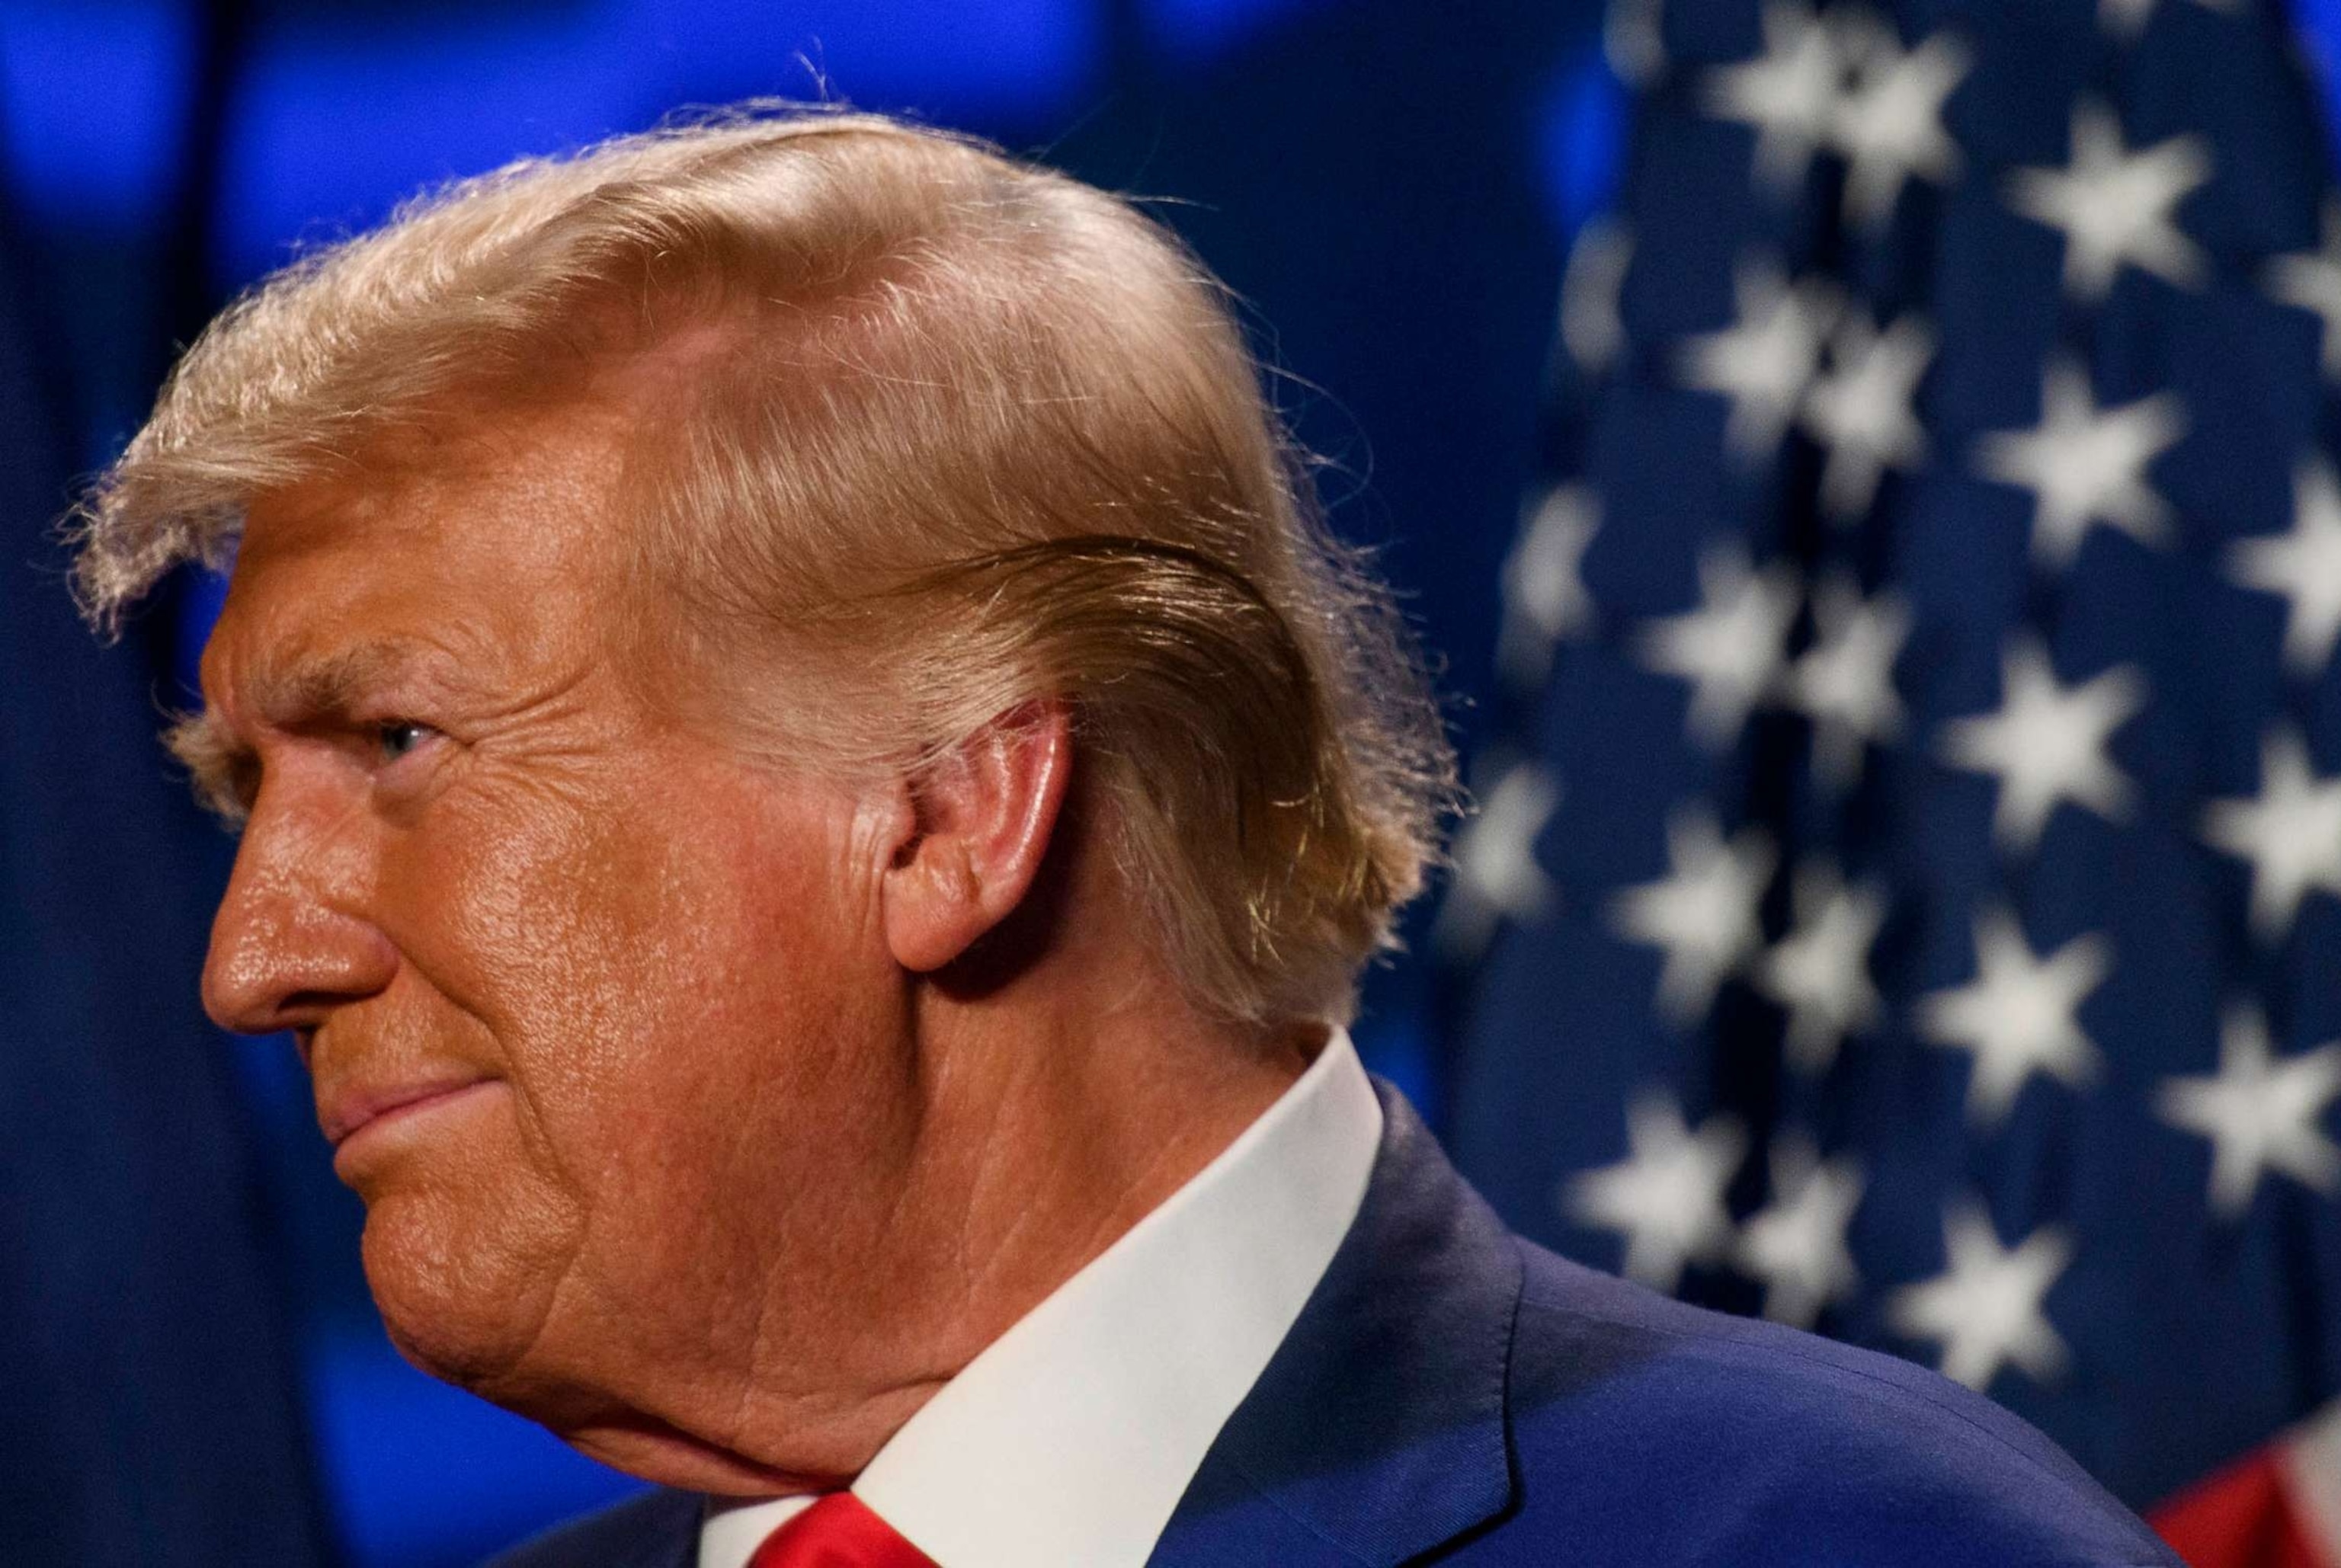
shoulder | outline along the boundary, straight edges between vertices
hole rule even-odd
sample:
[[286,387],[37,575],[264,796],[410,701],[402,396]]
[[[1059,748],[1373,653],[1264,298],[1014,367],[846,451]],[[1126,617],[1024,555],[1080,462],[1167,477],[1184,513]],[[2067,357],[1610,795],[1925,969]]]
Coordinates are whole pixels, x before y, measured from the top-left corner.
[[1519,1488],[1518,1514],[1597,1539],[1638,1542],[1634,1560],[1717,1563],[2172,1564],[2176,1562],[2145,1527],[2040,1434],[1997,1406],[1921,1367],[1781,1327],[1691,1308],[1519,1242],[1525,1264],[1509,1383]]
[[490,1560],[485,1568],[683,1568],[692,1560],[701,1518],[701,1499],[691,1494],[657,1488],[550,1530]]

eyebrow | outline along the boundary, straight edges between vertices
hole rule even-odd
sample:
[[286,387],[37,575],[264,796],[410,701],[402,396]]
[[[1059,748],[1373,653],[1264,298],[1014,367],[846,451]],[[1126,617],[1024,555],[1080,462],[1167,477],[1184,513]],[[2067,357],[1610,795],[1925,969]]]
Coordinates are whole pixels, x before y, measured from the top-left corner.
[[206,809],[231,825],[240,824],[247,818],[258,785],[259,763],[257,752],[229,731],[210,710],[201,710],[175,717],[161,735],[164,747],[186,771],[198,799]]
[[350,709],[366,690],[390,682],[431,656],[426,646],[401,638],[371,640],[286,666],[257,670],[246,684],[254,710],[275,726],[287,728]]
[[[398,677],[430,655],[425,646],[398,639],[376,639],[320,657],[256,672],[247,685],[254,709],[274,726],[287,729],[350,710],[365,691]],[[209,707],[175,717],[162,734],[163,745],[187,771],[198,799],[206,809],[231,824],[241,823],[248,815],[259,784],[260,762],[256,749],[236,735]]]

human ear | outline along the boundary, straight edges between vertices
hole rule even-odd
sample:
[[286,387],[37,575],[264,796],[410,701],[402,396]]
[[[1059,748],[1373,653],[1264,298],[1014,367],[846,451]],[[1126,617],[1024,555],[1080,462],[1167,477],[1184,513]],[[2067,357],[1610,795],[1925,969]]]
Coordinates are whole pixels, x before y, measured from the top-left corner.
[[1036,701],[1005,711],[905,781],[912,809],[911,828],[895,848],[882,881],[884,932],[892,956],[907,970],[926,974],[950,964],[1017,908],[1034,884],[1060,816],[1072,762],[1070,716],[1065,703]]

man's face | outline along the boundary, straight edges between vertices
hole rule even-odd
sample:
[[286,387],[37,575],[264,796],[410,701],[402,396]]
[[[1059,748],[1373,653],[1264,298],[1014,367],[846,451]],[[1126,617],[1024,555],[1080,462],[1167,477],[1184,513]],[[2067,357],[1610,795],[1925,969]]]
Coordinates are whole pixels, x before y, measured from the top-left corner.
[[[576,415],[533,420],[392,476],[275,494],[254,508],[203,675],[211,720],[241,749],[251,814],[214,932],[204,994],[218,1022],[243,1032],[296,1032],[339,1175],[366,1201],[365,1267],[395,1339],[424,1366],[533,1414],[598,1452],[639,1463],[627,1391],[657,1386],[672,1355],[747,1353],[768,1334],[797,1335],[810,1351],[840,1337],[828,1319],[863,1310],[827,1278],[882,1219],[866,1216],[911,1134],[899,1115],[901,984],[880,932],[878,830],[848,789],[748,761],[662,709],[623,629],[613,432]],[[646,1418],[706,1434],[721,1412],[651,1409]],[[745,1276],[778,1255],[802,1265],[802,1283]]]

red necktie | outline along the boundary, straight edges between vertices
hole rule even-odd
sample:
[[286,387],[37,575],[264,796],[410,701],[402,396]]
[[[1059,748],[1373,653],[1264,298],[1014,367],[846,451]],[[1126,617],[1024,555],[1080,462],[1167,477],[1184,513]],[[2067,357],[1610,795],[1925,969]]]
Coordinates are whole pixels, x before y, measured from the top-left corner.
[[849,1492],[825,1494],[768,1537],[752,1557],[747,1568],[938,1568],[934,1562],[906,1540]]

